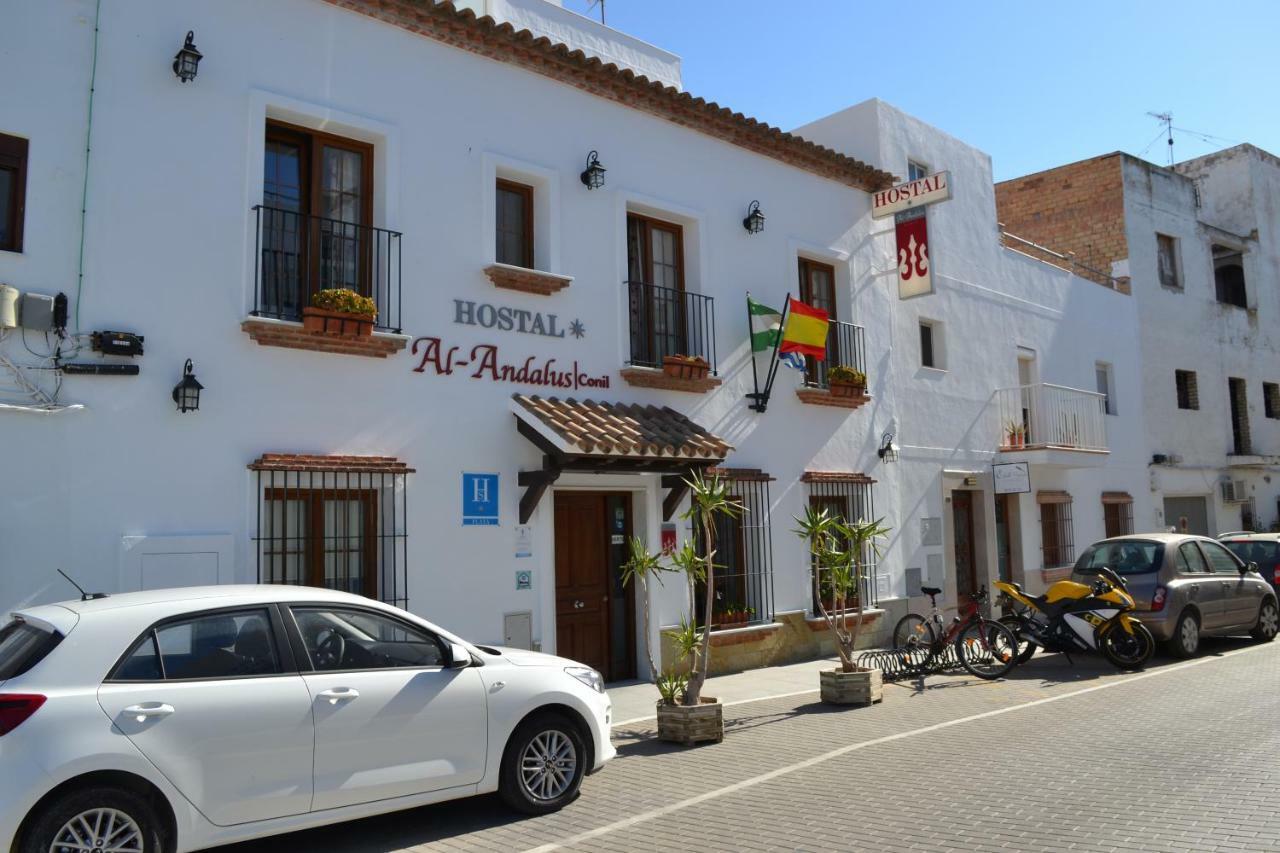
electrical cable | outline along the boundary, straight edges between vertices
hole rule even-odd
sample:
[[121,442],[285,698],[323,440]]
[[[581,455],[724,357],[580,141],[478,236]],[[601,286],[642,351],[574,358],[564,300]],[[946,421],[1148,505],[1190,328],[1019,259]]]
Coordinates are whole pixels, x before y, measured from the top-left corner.
[[78,271],[74,314],[75,327],[79,327],[79,314],[84,273],[84,258],[88,187],[94,98],[96,83],[96,70],[98,51],[101,0],[96,0],[94,22],[93,46],[87,116],[84,174],[82,189],[82,204],[80,228]]

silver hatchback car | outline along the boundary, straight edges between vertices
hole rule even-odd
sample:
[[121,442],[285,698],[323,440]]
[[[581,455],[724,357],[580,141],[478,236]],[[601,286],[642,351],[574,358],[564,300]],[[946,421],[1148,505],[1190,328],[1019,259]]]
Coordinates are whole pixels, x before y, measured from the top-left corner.
[[1073,580],[1090,584],[1098,567],[1106,566],[1124,577],[1139,609],[1133,614],[1177,657],[1191,657],[1198,651],[1201,637],[1247,634],[1264,643],[1275,638],[1280,627],[1280,609],[1272,584],[1259,575],[1255,563],[1245,563],[1220,543],[1208,537],[1166,533],[1120,536],[1096,542],[1084,551],[1073,569]]

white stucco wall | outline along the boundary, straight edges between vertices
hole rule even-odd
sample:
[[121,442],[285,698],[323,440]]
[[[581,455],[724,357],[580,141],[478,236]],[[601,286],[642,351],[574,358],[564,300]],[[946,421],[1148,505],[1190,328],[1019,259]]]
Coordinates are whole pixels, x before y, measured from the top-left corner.
[[[1135,300],[1000,246],[990,156],[875,99],[797,129],[797,133],[904,176],[908,159],[951,174],[952,199],[929,207],[929,232],[934,294],[898,300],[892,218],[874,221],[872,264],[858,293],[876,304],[891,328],[890,346],[880,357],[880,370],[889,374],[882,404],[896,415],[901,461],[878,468],[895,533],[881,569],[893,579],[893,596],[904,595],[905,568],[921,568],[926,580],[954,591],[954,553],[949,494],[969,475],[977,475],[977,555],[979,582],[997,577],[991,463],[1033,457],[998,451],[1002,428],[992,404],[994,390],[1018,385],[1018,348],[1035,350],[1040,381],[1093,391],[1097,361],[1112,364],[1118,415],[1105,418],[1110,454],[1103,467],[1083,470],[1032,465],[1032,494],[1020,497],[1018,534],[1013,542],[1024,579],[1033,589],[1042,585],[1039,516],[1034,490],[1065,490],[1072,493],[1075,552],[1103,535],[1101,491],[1128,491],[1134,498],[1135,519],[1150,518],[1152,505],[1146,470]],[[918,323],[923,319],[942,324],[944,370],[920,367]],[[922,519],[943,519],[944,534],[937,547],[922,544]],[[930,556],[944,567],[942,576],[929,573]]]
[[[58,567],[95,589],[126,590],[136,575],[122,555],[124,536],[232,536],[224,580],[256,580],[254,485],[246,465],[264,452],[393,454],[418,470],[408,485],[410,607],[480,641],[500,640],[503,612],[533,610],[535,640],[553,648],[554,579],[549,495],[533,518],[535,557],[514,559],[518,470],[540,467],[538,451],[516,433],[508,402],[511,392],[548,390],[412,371],[419,361],[406,351],[385,361],[257,346],[239,328],[253,301],[253,205],[261,201],[263,123],[270,115],[368,141],[375,145],[375,225],[403,231],[405,331],[462,346],[496,343],[504,359],[556,358],[612,380],[597,398],[674,406],[738,447],[728,463],[773,473],[776,611],[808,606],[807,565],[801,545],[787,531],[804,498],[795,480],[806,467],[871,470],[887,416],[879,403],[854,413],[800,405],[784,373],[766,416],[746,411],[744,395],[751,387],[744,293],[778,306],[795,285],[798,253],[837,263],[843,301],[850,302],[849,258],[860,250],[870,202],[864,193],[535,75],[312,0],[103,4],[90,183],[87,265],[79,328],[133,331],[147,337],[138,377],[66,377],[60,399],[87,409],[50,416],[0,415],[11,453],[0,501],[0,604],[5,607],[66,597]],[[0,90],[1,129],[33,139],[26,252],[0,255],[0,278],[23,290],[73,294],[91,26],[91,2],[26,5],[4,30],[3,62],[22,61],[31,86]],[[721,389],[704,396],[630,388],[617,375],[627,356],[624,224],[628,208],[665,216],[685,226],[688,289],[715,296]],[[547,192],[536,241],[573,285],[550,298],[496,290],[481,270],[492,257],[492,177],[504,170],[534,176]],[[585,323],[586,339],[553,339],[453,324],[456,297],[539,311]],[[464,470],[501,473],[502,526],[463,528],[460,522],[460,475]],[[557,487],[641,488],[636,524],[657,545],[661,493],[655,476],[614,479],[567,476]],[[188,357],[205,389],[199,413],[178,415],[169,396]],[[197,80],[182,86],[168,65],[188,28],[205,56]],[[589,193],[577,178],[592,147],[609,169],[606,188]],[[751,236],[740,225],[750,200],[759,198],[769,218],[765,233]],[[868,313],[868,351],[880,360],[891,331]],[[673,623],[681,610],[673,587],[659,600],[654,623]],[[516,591],[514,570],[534,568],[534,590]],[[870,392],[883,398],[887,374],[876,363]],[[4,352],[29,363],[18,341],[10,339]]]

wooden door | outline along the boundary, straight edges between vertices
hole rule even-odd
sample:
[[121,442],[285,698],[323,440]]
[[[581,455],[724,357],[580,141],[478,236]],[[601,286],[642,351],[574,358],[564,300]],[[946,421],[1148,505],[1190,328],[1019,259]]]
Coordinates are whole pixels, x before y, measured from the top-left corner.
[[977,590],[976,568],[974,556],[973,493],[965,491],[952,491],[952,502],[953,528],[956,573],[957,595],[958,601],[970,596]]
[[557,654],[590,666],[607,675],[610,669],[608,604],[609,582],[608,528],[606,524],[606,495],[598,493],[557,493],[554,497],[554,526],[555,546]]

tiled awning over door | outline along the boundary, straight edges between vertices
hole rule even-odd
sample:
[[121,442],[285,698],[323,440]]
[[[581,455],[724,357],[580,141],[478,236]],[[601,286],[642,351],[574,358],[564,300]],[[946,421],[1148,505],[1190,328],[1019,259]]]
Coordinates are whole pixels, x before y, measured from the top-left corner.
[[520,508],[521,523],[526,523],[545,490],[565,471],[580,471],[664,474],[663,485],[671,490],[664,502],[664,518],[669,518],[685,492],[683,480],[693,472],[721,464],[733,446],[673,409],[664,407],[552,398],[514,394],[511,405],[519,431],[545,454],[542,470],[521,472],[518,481],[525,489]]

